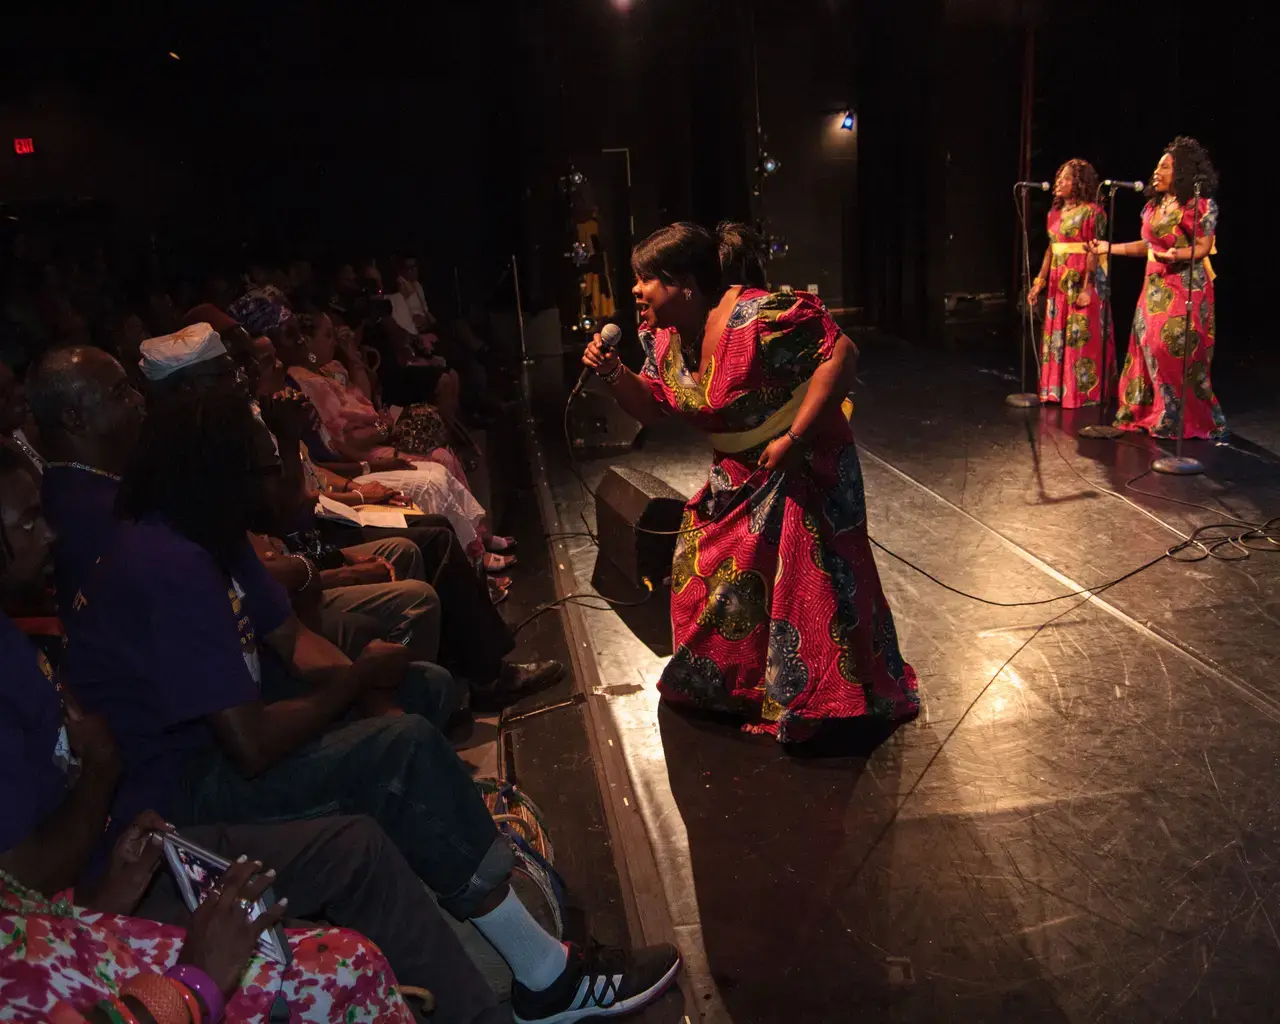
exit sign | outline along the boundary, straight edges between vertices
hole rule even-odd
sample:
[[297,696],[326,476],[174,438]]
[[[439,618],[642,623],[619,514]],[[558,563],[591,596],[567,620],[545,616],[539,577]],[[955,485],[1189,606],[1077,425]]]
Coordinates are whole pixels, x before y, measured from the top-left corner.
[[15,153],[19,155],[30,155],[35,153],[34,143],[32,138],[14,138],[13,143]]

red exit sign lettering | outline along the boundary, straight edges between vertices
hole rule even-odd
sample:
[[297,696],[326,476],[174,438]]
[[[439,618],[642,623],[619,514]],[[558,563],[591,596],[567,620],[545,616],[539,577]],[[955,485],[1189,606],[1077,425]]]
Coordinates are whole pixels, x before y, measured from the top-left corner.
[[19,155],[32,155],[35,151],[33,138],[14,138],[13,143],[15,153]]

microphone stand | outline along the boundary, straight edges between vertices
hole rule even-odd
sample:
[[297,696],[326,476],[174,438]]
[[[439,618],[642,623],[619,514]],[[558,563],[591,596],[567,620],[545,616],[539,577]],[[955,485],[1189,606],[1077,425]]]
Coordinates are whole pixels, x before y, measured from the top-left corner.
[[[1112,348],[1109,336],[1111,313],[1109,295],[1105,300],[1095,283],[1095,292],[1102,306],[1100,316],[1103,351],[1102,360],[1102,379],[1098,423],[1085,425],[1077,432],[1078,436],[1096,439],[1116,439],[1124,432],[1110,423],[1103,422],[1108,416],[1110,397],[1108,393],[1109,385],[1109,358]],[[1107,241],[1108,245],[1108,270],[1106,274],[1108,293],[1111,287],[1110,270],[1110,250],[1114,235],[1114,210],[1117,185],[1103,186],[1109,188]]]
[[[1025,300],[1029,294],[1031,283],[1027,218],[1027,192],[1025,187],[1015,184],[1015,205],[1019,210],[1022,229],[1022,238],[1024,281],[1024,298],[1027,311],[1025,324],[1020,328],[1021,340],[1021,392],[1006,395],[1005,403],[1011,407],[1026,408],[1040,406],[1040,400],[1037,392],[1027,392],[1027,346],[1034,344],[1034,309],[1032,303]],[[1019,187],[1023,189],[1021,197],[1016,196]]]
[[1182,456],[1184,433],[1185,407],[1187,369],[1191,346],[1191,327],[1194,304],[1194,269],[1196,262],[1195,250],[1198,239],[1199,209],[1201,182],[1197,180],[1194,185],[1193,218],[1190,259],[1186,273],[1187,296],[1184,332],[1184,348],[1181,372],[1182,376],[1177,421],[1177,435],[1174,455],[1158,458],[1152,464],[1152,469],[1160,473],[1176,475],[1193,475],[1203,473],[1205,467],[1197,459]]

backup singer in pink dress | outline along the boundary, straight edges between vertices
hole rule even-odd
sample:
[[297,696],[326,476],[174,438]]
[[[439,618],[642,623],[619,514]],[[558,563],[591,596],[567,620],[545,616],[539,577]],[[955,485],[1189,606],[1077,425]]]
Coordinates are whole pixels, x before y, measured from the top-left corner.
[[[1184,355],[1187,348],[1183,437],[1214,438],[1226,435],[1225,418],[1212,389],[1209,371],[1215,343],[1214,274],[1208,257],[1214,249],[1218,210],[1212,196],[1218,180],[1206,152],[1195,139],[1179,136],[1163,153],[1148,189],[1149,200],[1142,214],[1142,241],[1114,244],[1110,251],[1118,255],[1146,257],[1146,276],[1135,314],[1130,343],[1120,383],[1120,403],[1115,423],[1121,429],[1146,431],[1157,437],[1176,438]],[[1189,294],[1193,294],[1189,340],[1186,317]],[[1195,178],[1201,177],[1201,200],[1194,201]],[[1107,252],[1105,240],[1091,246],[1098,254]],[[1195,252],[1190,251],[1193,226],[1196,236]]]
[[1104,360],[1114,379],[1114,362],[1111,351],[1115,331],[1109,315],[1105,343],[1102,330],[1102,309],[1109,300],[1106,259],[1088,252],[1088,243],[1107,234],[1107,214],[1094,199],[1097,189],[1097,174],[1087,160],[1073,159],[1063,164],[1055,178],[1053,204],[1046,223],[1050,242],[1027,299],[1034,304],[1043,290],[1047,295],[1041,358],[1040,400],[1067,408],[1096,405],[1101,400]]
[[904,661],[868,542],[862,475],[847,416],[841,407],[854,371],[856,350],[814,295],[765,291],[757,241],[746,228],[723,224],[718,239],[697,225],[675,224],[642,241],[633,254],[636,294],[644,310],[645,367],[635,375],[593,341],[583,360],[603,375],[622,407],[645,423],[674,412],[710,435],[715,455],[709,481],[687,506],[672,571],[673,656],[658,685],[667,700],[746,715],[749,731],[768,733],[785,742],[809,739],[822,719],[874,717],[890,722],[912,716],[919,706],[915,673]]

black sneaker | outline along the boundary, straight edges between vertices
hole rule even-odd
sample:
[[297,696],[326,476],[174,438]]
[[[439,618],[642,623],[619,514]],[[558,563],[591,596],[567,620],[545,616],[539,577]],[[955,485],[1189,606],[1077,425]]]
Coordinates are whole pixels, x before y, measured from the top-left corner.
[[681,963],[680,954],[672,945],[664,944],[633,951],[610,947],[592,946],[585,950],[570,943],[568,964],[559,979],[544,991],[533,991],[517,983],[513,985],[511,1004],[515,1021],[520,1024],[565,1024],[582,1020],[624,1016],[642,1009],[658,999],[674,982]]

